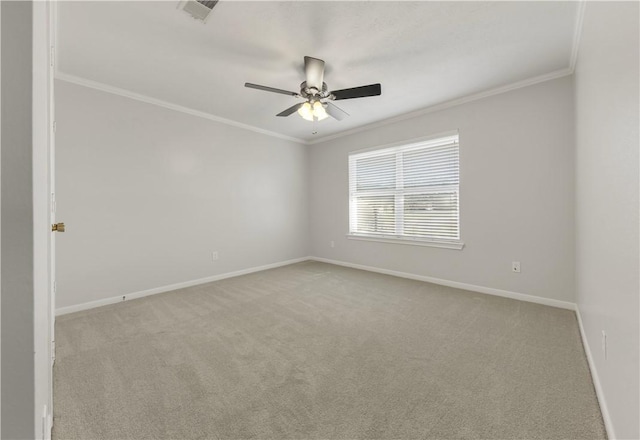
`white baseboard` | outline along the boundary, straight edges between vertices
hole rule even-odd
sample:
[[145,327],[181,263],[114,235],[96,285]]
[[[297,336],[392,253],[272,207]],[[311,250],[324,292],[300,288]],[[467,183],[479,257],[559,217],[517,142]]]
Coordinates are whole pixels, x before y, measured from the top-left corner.
[[379,273],[437,284],[486,294],[504,297],[518,300],[540,304],[564,309],[575,310],[576,305],[570,302],[541,297],[498,289],[459,282],[426,276],[368,266],[313,256],[308,258],[311,260]]
[[391,270],[313,256],[309,256],[270,264],[212,276],[154,288],[70,306],[63,307],[56,309],[56,316],[77,312],[115,303],[125,300],[130,300],[151,295],[193,286],[224,279],[279,267],[310,260],[379,273],[452,287],[472,291],[545,305],[572,310],[577,310],[574,303],[514,292],[426,276]]
[[144,297],[156,294],[211,282],[275,268],[309,260],[309,256],[301,258],[293,259],[265,265],[254,267],[217,275],[154,288],[146,290],[111,297],[85,303],[63,307],[56,309],[56,317],[67,314],[125,301]]
[[611,418],[608,409],[600,380],[597,371],[590,346],[587,339],[583,324],[579,307],[577,304],[575,310],[582,341],[595,390],[602,415],[608,439],[612,440],[616,439],[615,433]]

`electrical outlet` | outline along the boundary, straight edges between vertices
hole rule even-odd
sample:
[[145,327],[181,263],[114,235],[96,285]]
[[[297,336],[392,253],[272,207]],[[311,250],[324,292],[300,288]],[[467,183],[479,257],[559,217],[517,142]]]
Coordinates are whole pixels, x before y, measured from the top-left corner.
[[332,239],[332,241],[330,241],[330,247],[333,248],[335,247],[335,243]]
[[607,360],[607,336],[605,331],[603,329],[602,334],[602,347],[604,359]]
[[219,255],[218,251],[212,251],[211,254],[211,260],[213,261],[217,261],[219,259]]
[[516,273],[520,273],[521,271],[521,267],[520,262],[513,261],[512,264],[512,272]]

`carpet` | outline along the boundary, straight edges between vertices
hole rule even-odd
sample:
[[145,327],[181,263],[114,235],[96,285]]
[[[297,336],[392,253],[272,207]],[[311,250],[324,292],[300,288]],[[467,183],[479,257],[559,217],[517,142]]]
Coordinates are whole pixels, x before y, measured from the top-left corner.
[[573,311],[455,289],[422,282],[310,261],[58,317],[56,325],[57,356],[54,371],[54,439],[482,439],[600,439],[607,438]]

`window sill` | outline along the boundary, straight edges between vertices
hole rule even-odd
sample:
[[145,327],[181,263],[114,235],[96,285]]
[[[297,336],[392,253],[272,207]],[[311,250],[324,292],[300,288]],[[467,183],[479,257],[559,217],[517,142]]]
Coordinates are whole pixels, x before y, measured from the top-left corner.
[[379,242],[388,243],[410,245],[424,246],[441,248],[458,250],[462,250],[464,246],[463,241],[445,241],[422,239],[418,239],[402,238],[354,234],[346,234],[348,239]]

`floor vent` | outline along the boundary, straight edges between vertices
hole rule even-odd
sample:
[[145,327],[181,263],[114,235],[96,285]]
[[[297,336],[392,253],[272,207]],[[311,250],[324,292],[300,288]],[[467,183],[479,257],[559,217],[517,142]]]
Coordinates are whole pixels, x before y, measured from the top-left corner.
[[215,5],[218,3],[218,0],[181,0],[177,8],[181,9],[189,14],[195,19],[205,22],[210,14]]

